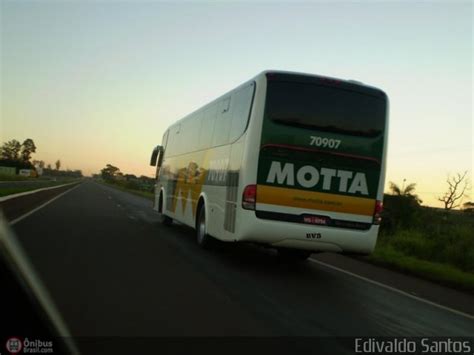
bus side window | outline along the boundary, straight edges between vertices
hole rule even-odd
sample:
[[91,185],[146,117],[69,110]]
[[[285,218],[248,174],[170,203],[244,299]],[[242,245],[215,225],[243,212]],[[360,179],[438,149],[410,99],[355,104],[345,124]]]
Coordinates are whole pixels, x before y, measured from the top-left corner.
[[254,92],[255,84],[251,83],[238,91],[233,96],[233,111],[231,128],[230,129],[229,142],[233,142],[239,138],[244,132],[247,126],[249,117],[252,100]]
[[174,140],[173,149],[175,155],[179,155],[180,154],[184,151],[182,143],[183,133],[183,125],[184,124],[180,123],[176,126],[176,129],[173,136]]
[[175,125],[170,128],[168,137],[167,148],[167,156],[173,156],[178,154],[177,149],[179,142],[180,135],[176,132],[179,132],[179,125]]
[[167,146],[169,131],[168,129],[164,134],[162,140],[162,146],[165,151],[167,147]]
[[218,105],[217,115],[214,132],[213,142],[212,146],[217,146],[229,143],[229,133],[231,124],[232,114],[232,106],[231,97],[227,97],[219,102]]
[[204,110],[203,118],[202,119],[202,123],[199,136],[199,149],[206,149],[211,147],[214,130],[214,126],[216,118],[217,110],[217,104],[212,104]]
[[177,154],[183,154],[187,152],[191,151],[191,135],[190,122],[189,118],[182,121],[181,126],[180,132],[178,136],[179,140],[179,153]]
[[189,141],[188,151],[195,151],[199,149],[199,135],[201,127],[203,115],[202,110],[195,113],[187,120],[186,125],[188,131],[185,138]]

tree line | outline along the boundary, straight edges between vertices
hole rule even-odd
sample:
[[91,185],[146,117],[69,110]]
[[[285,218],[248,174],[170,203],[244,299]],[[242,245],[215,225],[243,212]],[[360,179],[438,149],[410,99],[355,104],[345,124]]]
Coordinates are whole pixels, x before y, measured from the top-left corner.
[[[472,188],[469,180],[467,170],[463,173],[458,173],[453,176],[448,176],[446,180],[448,186],[446,192],[442,195],[437,197],[438,201],[442,202],[445,210],[452,210],[461,207],[461,209],[466,211],[471,212],[474,206],[474,202],[469,201],[462,204],[463,199],[469,197],[467,193]],[[411,201],[407,203],[416,206],[420,206],[423,201],[419,197],[415,192],[416,184],[412,183],[401,187],[393,182],[389,182],[389,189],[392,196],[397,196],[403,198],[407,201]]]
[[[435,210],[421,206],[423,202],[415,192],[416,186],[414,182],[401,187],[393,182],[389,182],[389,187],[390,193],[384,195],[384,209],[381,228],[382,232],[391,234],[400,229],[407,229],[426,224],[437,224],[440,220],[448,221],[448,214],[441,217],[437,217]],[[467,213],[474,213],[474,202],[469,201],[462,204],[462,199],[468,197],[467,192],[470,188],[470,183],[465,172],[464,174],[457,174],[453,176],[448,176],[446,181],[448,185],[447,191],[442,195],[436,198],[443,203],[445,213],[461,206],[461,210]]]
[[149,192],[154,192],[154,187],[155,179],[142,175],[139,177],[133,174],[125,174],[121,172],[119,168],[111,164],[107,164],[101,171],[100,174],[94,174],[93,177],[96,178],[101,178],[106,182],[115,184],[123,186],[127,188],[137,190]]
[[28,169],[36,171],[41,168],[43,175],[51,176],[72,177],[82,177],[82,173],[81,170],[60,170],[61,162],[59,159],[54,163],[54,170],[51,164],[47,164],[41,160],[32,160],[32,154],[36,152],[37,148],[32,138],[27,138],[21,143],[15,139],[5,142],[0,147],[0,166],[15,168],[17,175],[20,169]]
[[[470,188],[470,183],[467,179],[467,174],[457,174],[447,177],[447,192],[437,197],[443,204],[443,209],[424,207],[421,200],[415,191],[416,184],[409,184],[401,187],[393,182],[389,183],[390,193],[384,195],[384,206],[379,238],[377,243],[378,247],[386,257],[394,259],[401,258],[405,256],[436,263],[447,264],[467,272],[474,272],[474,240],[471,235],[474,227],[474,203],[470,201],[463,203],[463,198],[467,197],[467,192]],[[461,212],[452,210],[461,206]]]
[[30,160],[31,160],[31,155],[36,152],[36,145],[32,139],[28,138],[22,143],[15,139],[5,142],[0,148],[0,166],[11,167],[17,168],[17,173],[19,169],[33,169],[34,167]]

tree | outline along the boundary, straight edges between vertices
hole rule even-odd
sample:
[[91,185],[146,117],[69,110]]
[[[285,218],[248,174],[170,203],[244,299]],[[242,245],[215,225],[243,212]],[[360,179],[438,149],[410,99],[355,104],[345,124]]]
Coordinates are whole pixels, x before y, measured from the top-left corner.
[[61,166],[61,163],[59,159],[55,162],[56,171],[57,170],[59,170]]
[[468,201],[463,204],[463,211],[468,212],[474,212],[474,202]]
[[422,203],[422,201],[417,194],[414,193],[416,187],[416,183],[411,183],[409,184],[405,187],[400,188],[398,185],[393,182],[389,182],[389,189],[391,190],[392,194],[393,195],[405,197],[412,199],[418,204]]
[[0,150],[0,155],[2,160],[18,161],[19,159],[19,154],[21,149],[21,145],[19,141],[18,141],[14,139],[4,143]]
[[111,181],[115,180],[115,179],[118,175],[120,173],[120,169],[110,164],[107,164],[106,167],[101,170],[101,175],[104,180]]
[[52,170],[52,168],[51,164],[47,164],[47,168],[48,170]]
[[420,206],[421,200],[414,192],[417,184],[413,183],[400,187],[393,182],[389,182],[389,189],[391,190],[391,194],[385,194],[383,202],[384,208],[382,219],[382,229],[388,233],[393,233],[400,228],[410,228],[415,224],[421,208]]
[[450,210],[460,206],[462,199],[467,196],[466,191],[470,189],[470,185],[467,176],[467,170],[462,174],[458,173],[454,176],[448,176],[446,180],[448,184],[448,190],[443,196],[439,196],[438,200],[442,202],[444,205],[445,210]]
[[29,161],[31,158],[31,154],[36,152],[36,147],[33,140],[29,138],[23,142],[23,143],[21,147],[21,160],[24,162],[29,162]]

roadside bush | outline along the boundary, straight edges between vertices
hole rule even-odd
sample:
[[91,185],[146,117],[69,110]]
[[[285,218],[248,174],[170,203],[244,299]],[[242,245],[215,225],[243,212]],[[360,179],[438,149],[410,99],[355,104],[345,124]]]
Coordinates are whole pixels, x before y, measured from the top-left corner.
[[143,192],[149,194],[153,194],[154,192],[154,184],[150,184],[148,181],[144,182],[139,179],[119,180],[113,179],[104,179],[107,183],[115,185],[120,187],[123,189],[125,189],[139,192]]
[[417,201],[410,196],[388,195],[384,195],[384,208],[382,218],[381,231],[389,234],[395,232],[400,229],[406,229],[417,224],[415,223],[419,218],[421,208]]
[[[443,252],[444,261],[456,266],[466,271],[474,272],[474,233],[470,226],[459,224],[451,227],[449,231],[449,236],[444,237],[445,241],[440,247],[444,247]],[[443,238],[439,239],[443,241]]]
[[465,271],[474,272],[474,251],[471,246],[466,245],[465,241],[461,241],[460,243],[450,245],[446,247],[444,254],[449,264],[456,266]]
[[474,272],[474,237],[471,226],[465,223],[450,224],[442,223],[432,225],[432,232],[427,232],[427,225],[420,224],[419,226],[409,229],[401,229],[397,232],[393,234],[382,234],[378,244],[382,247],[390,247],[397,251],[409,256],[415,257],[424,260],[442,263],[449,264],[467,272]]
[[407,255],[414,256],[426,260],[432,260],[436,258],[437,244],[436,242],[427,238],[425,234],[419,231],[413,230],[403,230],[393,236],[391,244],[395,249]]
[[140,190],[140,186],[137,181],[131,180],[127,181],[124,181],[124,187],[127,188],[131,189]]
[[384,209],[378,242],[375,250],[370,259],[384,265],[391,265],[402,271],[408,271],[438,281],[442,281],[465,289],[474,290],[474,214],[455,211],[448,211],[420,206],[415,198],[404,195],[384,195]]

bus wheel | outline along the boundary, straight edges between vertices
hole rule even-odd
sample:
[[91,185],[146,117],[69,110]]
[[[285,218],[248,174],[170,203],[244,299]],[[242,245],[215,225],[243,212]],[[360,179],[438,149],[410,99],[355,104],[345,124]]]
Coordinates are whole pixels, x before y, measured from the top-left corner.
[[278,256],[281,260],[286,261],[304,261],[309,258],[312,253],[311,251],[305,250],[294,249],[286,248],[279,248],[278,251]]
[[206,206],[202,205],[199,210],[198,217],[196,223],[196,237],[198,245],[205,249],[211,247],[212,237],[207,234],[206,225],[206,214],[205,207]]
[[159,203],[159,210],[158,208],[160,223],[166,226],[170,226],[172,224],[173,220],[172,218],[163,214],[163,199],[162,194],[160,194]]

